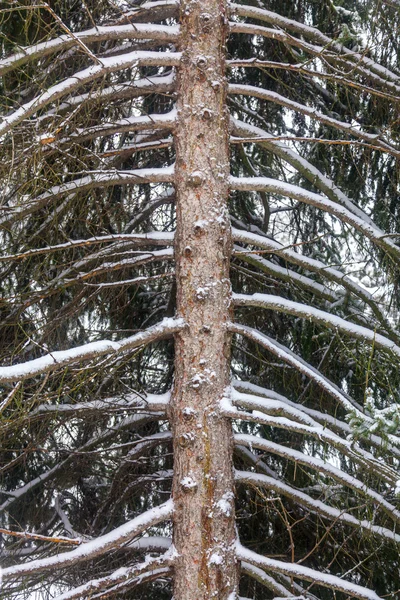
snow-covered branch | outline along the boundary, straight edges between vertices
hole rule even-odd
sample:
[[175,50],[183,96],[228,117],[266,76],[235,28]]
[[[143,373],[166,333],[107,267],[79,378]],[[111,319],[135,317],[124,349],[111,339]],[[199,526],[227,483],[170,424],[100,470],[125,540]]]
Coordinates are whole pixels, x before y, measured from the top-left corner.
[[54,145],[49,148],[58,147],[64,144],[74,142],[79,143],[101,137],[127,132],[131,133],[135,131],[141,131],[164,130],[171,131],[175,128],[177,114],[175,108],[169,112],[162,114],[152,114],[136,117],[129,117],[109,123],[105,123],[85,129],[77,129],[71,136],[59,139]]
[[[308,423],[303,423],[307,416],[297,409],[279,401],[271,399],[265,400],[258,397],[240,393],[233,389],[231,389],[231,398],[226,397],[221,400],[221,408],[224,415],[233,419],[253,422],[294,432],[304,435],[309,435],[321,443],[325,443],[338,450],[365,470],[380,476],[387,484],[394,488],[398,480],[398,472],[378,460],[370,453],[358,446],[336,434],[325,426],[321,425],[309,417]],[[236,407],[252,409],[251,413],[235,408]]]
[[56,351],[43,356],[37,359],[11,366],[6,366],[0,367],[0,383],[6,383],[37,376],[69,365],[76,362],[82,361],[117,352],[121,352],[148,344],[155,340],[162,339],[168,337],[181,330],[184,326],[184,321],[180,319],[166,318],[158,324],[147,329],[124,340],[118,341],[104,340],[90,343],[82,346],[63,351]]
[[31,575],[56,568],[62,568],[74,565],[92,559],[126,543],[142,533],[150,527],[169,519],[172,515],[173,511],[173,503],[171,499],[163,504],[147,511],[132,520],[117,528],[111,532],[89,542],[82,544],[77,548],[71,551],[43,559],[39,559],[26,564],[13,566],[3,570],[3,579],[7,579],[14,578],[21,575]]
[[318,584],[331,590],[340,591],[353,597],[362,600],[381,600],[374,591],[368,589],[330,574],[314,570],[295,563],[288,563],[265,557],[254,552],[244,547],[237,541],[236,551],[238,558],[257,567],[303,580],[310,581],[315,584]]
[[293,600],[293,594],[290,592],[281,584],[263,570],[245,561],[242,561],[241,566],[242,572],[254,579],[273,592],[277,596],[280,598],[288,598]]
[[272,490],[278,494],[287,497],[295,503],[304,507],[312,513],[317,514],[331,521],[336,521],[344,523],[358,530],[363,530],[396,543],[400,543],[400,535],[387,528],[375,525],[367,520],[361,520],[346,512],[333,507],[302,492],[277,479],[261,474],[244,471],[236,471],[235,477],[237,482]]
[[92,598],[93,594],[98,591],[123,582],[127,582],[131,585],[135,583],[139,585],[143,579],[143,575],[150,572],[154,575],[164,575],[170,573],[170,568],[173,564],[173,552],[167,551],[163,556],[157,557],[146,556],[144,562],[130,567],[123,567],[104,577],[94,579],[78,587],[63,593],[55,598],[55,600],[74,600],[79,598],[88,597]]
[[400,512],[378,492],[370,488],[355,477],[346,473],[338,468],[316,457],[309,456],[299,451],[293,449],[259,437],[245,434],[235,434],[234,438],[236,444],[243,445],[253,448],[257,448],[305,466],[317,472],[322,473],[328,477],[333,479],[348,488],[352,489],[367,498],[382,509],[390,518],[395,523],[400,523]]
[[161,75],[145,78],[138,79],[123,83],[118,83],[97,89],[92,90],[86,93],[73,96],[67,99],[56,107],[56,109],[51,109],[39,117],[40,123],[51,117],[55,114],[59,115],[78,106],[83,106],[86,102],[104,103],[124,99],[128,100],[137,97],[154,93],[161,94],[171,94],[175,88],[175,76],[173,71],[165,75]]
[[149,0],[151,1],[137,2],[138,6],[129,10],[124,11],[118,22],[136,24],[138,23],[152,21],[152,22],[161,21],[172,18],[176,18],[179,14],[179,0]]
[[327,312],[308,305],[297,303],[278,296],[265,294],[254,294],[251,296],[240,294],[233,294],[233,301],[235,306],[255,306],[288,314],[303,318],[325,326],[342,333],[352,338],[371,344],[377,348],[394,353],[400,359],[400,347],[392,341],[380,334],[363,326],[351,323],[342,318]]
[[[347,64],[349,69],[353,68],[359,72],[362,68],[378,85],[385,87],[389,87],[400,93],[400,77],[385,67],[377,63],[367,56],[346,48],[343,44],[336,42],[316,28],[288,18],[268,10],[262,8],[232,3],[230,5],[233,13],[241,16],[259,20],[273,25],[279,28],[293,32],[320,45],[320,47],[316,52],[321,53],[326,47],[330,51],[334,51],[333,58],[335,58],[335,54],[340,56],[341,64]],[[325,51],[324,56],[329,54]]]
[[[313,409],[309,408],[303,404],[296,403],[270,389],[266,389],[254,384],[245,381],[233,380],[232,384],[236,390],[243,392],[246,396],[250,395],[257,398],[266,398],[268,402],[272,399],[282,404],[286,404],[295,410],[295,414],[301,413],[305,419],[310,416],[313,422],[317,422],[324,427],[328,425],[334,431],[338,431],[342,438],[347,438],[352,435],[353,431],[349,424],[341,420],[336,416]],[[376,434],[370,434],[368,437],[363,439],[363,443],[367,443],[376,448],[381,452],[388,452],[400,459],[400,449],[384,440]],[[356,451],[360,452],[362,448],[358,447]]]
[[284,97],[276,92],[248,85],[229,84],[229,94],[245,95],[255,97],[275,103],[307,116],[319,122],[339,130],[344,131],[358,139],[368,142],[381,149],[392,154],[393,156],[400,157],[400,152],[384,141],[380,139],[379,134],[372,134],[365,132],[349,123],[330,117],[316,110]]
[[328,280],[333,282],[353,293],[370,307],[372,311],[393,341],[400,343],[400,338],[398,332],[394,330],[391,324],[380,309],[376,301],[371,294],[356,283],[344,273],[335,267],[331,267],[318,260],[296,252],[269,238],[249,232],[236,229],[233,229],[233,239],[238,242],[250,244],[267,250],[271,253],[281,257],[287,261],[309,271],[314,272]]
[[169,167],[149,169],[140,169],[128,171],[117,171],[119,170],[90,172],[86,176],[59,185],[53,186],[48,190],[30,201],[26,201],[12,210],[7,211],[6,215],[0,219],[0,228],[5,227],[27,215],[31,214],[39,210],[52,201],[66,195],[70,196],[76,193],[100,187],[103,188],[116,185],[140,185],[144,183],[171,183],[174,179],[174,166]]
[[60,404],[41,404],[28,414],[28,418],[30,422],[37,417],[44,415],[52,415],[63,418],[67,414],[73,414],[88,412],[106,413],[115,412],[122,412],[128,409],[143,410],[147,412],[164,412],[168,404],[170,393],[157,395],[153,394],[147,394],[131,393],[125,396],[112,397],[96,400],[90,400],[86,402],[78,402],[74,404],[68,404],[64,403]]
[[247,253],[239,246],[235,246],[233,254],[236,257],[255,267],[259,270],[286,282],[290,285],[297,285],[315,295],[331,302],[336,302],[340,296],[325,286],[318,283],[306,276],[298,273],[288,268],[282,267],[270,261],[251,253]]
[[26,47],[17,53],[10,56],[4,59],[0,60],[0,78],[12,70],[20,67],[31,61],[42,59],[51,54],[69,49],[75,45],[80,41],[86,44],[108,41],[131,39],[144,40],[151,40],[159,42],[170,42],[177,43],[179,40],[179,26],[175,25],[165,26],[166,25],[137,24],[133,24],[109,26],[98,26],[89,30],[74,33],[73,36],[66,34],[58,37],[32,46]]
[[400,248],[381,230],[376,226],[353,214],[346,208],[336,203],[317,194],[300,187],[273,179],[262,177],[244,178],[230,177],[230,184],[232,189],[243,191],[263,191],[293,198],[299,201],[317,208],[334,216],[341,221],[350,225],[362,233],[375,244],[383,249],[397,259],[400,259]]
[[46,91],[25,104],[9,115],[5,117],[0,125],[0,137],[4,135],[14,127],[40,110],[49,104],[56,101],[65,96],[74,92],[82,86],[108,74],[117,72],[128,68],[132,68],[142,66],[178,66],[182,55],[175,52],[155,52],[135,51],[130,53],[113,57],[102,58],[102,65],[94,65],[76,73],[72,76],[65,80],[52,86]]
[[291,366],[308,377],[345,408],[347,412],[355,411],[364,419],[372,423],[371,419],[361,411],[361,408],[349,396],[330,381],[320,372],[294,353],[288,348],[262,333],[250,327],[236,323],[231,323],[229,327],[231,332],[244,336],[260,345]]
[[159,232],[153,231],[153,232],[133,234],[127,233],[115,234],[100,236],[79,240],[71,240],[61,244],[28,250],[17,254],[0,256],[0,262],[15,260],[19,260],[39,255],[46,254],[56,251],[60,251],[67,250],[71,248],[84,247],[111,242],[129,241],[137,244],[154,246],[163,245],[168,245],[173,243],[174,235],[172,232]]
[[[357,216],[364,220],[371,225],[375,225],[372,220],[362,209],[352,202],[350,198],[327,176],[305,158],[296,152],[281,141],[276,141],[274,136],[262,128],[248,124],[236,119],[232,119],[232,129],[234,134],[254,139],[254,143],[258,143],[271,151],[293,167],[314,186],[327,196],[329,199],[342,205]],[[256,140],[260,137],[260,141]]]

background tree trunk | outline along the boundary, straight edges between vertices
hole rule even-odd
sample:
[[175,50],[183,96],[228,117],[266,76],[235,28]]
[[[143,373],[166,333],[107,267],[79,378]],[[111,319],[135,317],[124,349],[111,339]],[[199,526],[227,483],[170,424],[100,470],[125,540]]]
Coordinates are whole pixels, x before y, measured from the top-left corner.
[[176,600],[225,599],[236,596],[237,580],[237,563],[234,551],[234,486],[232,468],[232,426],[220,413],[219,403],[229,384],[229,367],[230,341],[226,326],[230,316],[230,301],[229,264],[231,245],[229,218],[227,209],[229,164],[228,125],[226,110],[225,47],[227,24],[224,2],[208,0],[204,2],[181,2],[182,45],[184,54],[178,77],[178,121],[176,133],[176,204],[177,210],[176,257],[178,314],[186,320],[187,328],[177,338],[175,366],[176,372],[173,400],[174,472],[173,495],[175,503],[174,541],[179,557],[176,564],[174,596]]

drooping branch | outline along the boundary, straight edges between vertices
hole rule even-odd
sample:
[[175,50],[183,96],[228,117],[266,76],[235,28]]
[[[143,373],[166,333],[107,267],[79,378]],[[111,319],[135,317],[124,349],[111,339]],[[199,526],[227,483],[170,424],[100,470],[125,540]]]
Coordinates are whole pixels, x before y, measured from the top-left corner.
[[386,337],[360,325],[354,324],[342,318],[322,310],[306,305],[291,301],[281,297],[267,294],[254,294],[251,296],[240,294],[233,294],[233,301],[236,306],[255,306],[288,314],[307,319],[311,321],[325,326],[336,331],[339,331],[350,337],[373,345],[380,349],[391,352],[400,358],[400,347]]
[[[232,398],[224,397],[221,402],[221,408],[224,415],[233,419],[253,422],[262,425],[266,425],[298,433],[306,436],[308,435],[321,442],[327,444],[336,449],[360,466],[364,470],[379,476],[389,485],[394,488],[398,479],[398,474],[395,470],[375,459],[373,455],[352,442],[343,439],[325,426],[323,427],[309,417],[309,423],[303,423],[307,416],[288,405],[275,400],[264,401],[259,398],[247,395],[243,395],[234,390],[230,390]],[[245,412],[243,408],[250,408],[253,413]],[[243,410],[238,410],[235,406],[239,406]]]
[[400,523],[400,512],[379,493],[366,485],[354,476],[349,475],[340,469],[316,457],[306,455],[299,451],[256,436],[245,434],[235,434],[235,443],[260,449],[289,460],[294,461],[307,467],[314,471],[325,474],[327,477],[331,478],[348,488],[352,489],[361,495],[367,498],[382,509],[394,523]]
[[162,21],[172,18],[177,18],[179,14],[179,0],[151,0],[146,2],[140,3],[138,7],[123,12],[123,15],[115,23],[132,23],[134,24],[144,22],[153,21],[151,22]]
[[57,148],[72,142],[79,143],[105,136],[109,136],[126,132],[132,133],[136,131],[165,131],[173,131],[176,123],[176,110],[174,109],[167,113],[161,114],[152,114],[136,117],[129,117],[109,123],[105,123],[85,129],[79,129],[70,136],[62,138],[50,146],[50,148]]
[[392,530],[384,527],[372,524],[371,521],[358,519],[352,515],[344,511],[328,505],[321,501],[313,498],[307,494],[294,488],[283,482],[266,475],[254,473],[246,471],[236,471],[236,481],[241,484],[246,484],[272,490],[278,494],[287,497],[293,502],[304,507],[312,513],[316,514],[331,521],[344,523],[358,530],[363,530],[396,543],[400,543],[400,535],[396,533]]
[[[292,402],[283,396],[271,390],[264,390],[256,386],[254,391],[251,384],[235,380],[230,391],[230,400],[234,406],[246,408],[256,412],[257,417],[260,413],[278,417],[283,416],[297,423],[320,430],[322,429],[327,435],[326,441],[352,456],[357,454],[357,461],[361,456],[363,464],[378,474],[391,485],[395,485],[397,478],[397,473],[393,468],[379,460],[371,453],[366,450],[353,440],[344,439],[342,432],[346,432],[346,439],[351,431],[351,427],[343,428],[344,423],[328,414],[310,409],[299,403]],[[388,443],[376,436],[379,441],[379,448],[383,448]],[[335,427],[339,431],[339,435],[334,432]],[[254,395],[250,392],[259,393],[264,395]],[[392,452],[396,450],[392,445],[390,451]],[[245,394],[237,390],[245,390]],[[332,429],[327,426],[333,425]]]
[[63,97],[74,92],[84,85],[111,73],[117,72],[128,68],[132,68],[142,66],[178,66],[181,59],[181,54],[174,52],[147,52],[136,51],[120,56],[102,58],[102,64],[89,67],[76,73],[71,77],[51,87],[44,93],[23,105],[14,112],[4,118],[0,126],[0,137],[4,135],[20,123],[51,103],[56,101]]
[[[363,54],[353,51],[347,48],[341,43],[337,42],[316,28],[261,8],[232,3],[230,4],[232,12],[240,16],[254,18],[272,24],[278,28],[277,33],[279,32],[279,28],[296,33],[320,45],[316,52],[321,53],[325,56],[333,59],[339,57],[341,64],[347,65],[349,69],[364,72],[369,74],[369,78],[373,79],[377,84],[400,92],[400,77],[389,70]],[[326,47],[329,52],[324,51]]]
[[100,171],[90,172],[86,176],[53,187],[37,197],[20,205],[7,210],[6,215],[0,219],[0,228],[7,228],[14,222],[21,219],[25,216],[36,212],[53,201],[61,197],[73,195],[77,193],[86,191],[91,189],[104,188],[116,185],[140,185],[144,183],[171,183],[174,179],[174,166],[156,169],[140,169],[128,171]]
[[373,225],[360,217],[351,213],[348,209],[303,188],[273,179],[262,177],[244,178],[230,177],[231,189],[242,191],[264,191],[290,197],[317,208],[334,216],[342,222],[349,224],[369,239],[376,245],[380,247],[398,261],[400,258],[400,248],[381,230],[375,225]]
[[[228,66],[232,68],[238,67],[245,68],[257,68],[263,70],[267,69],[291,71],[306,76],[311,82],[313,78],[318,79],[324,79],[328,81],[333,82],[345,87],[349,87],[363,93],[367,93],[393,102],[398,102],[399,98],[394,94],[370,86],[363,82],[359,82],[351,78],[351,70],[348,75],[340,74],[334,70],[330,71],[325,71],[313,69],[306,67],[304,63],[288,63],[252,58],[247,59],[232,59],[227,62]],[[283,41],[284,37],[281,31],[273,29],[274,35],[270,34],[273,40],[277,36],[278,40]],[[295,39],[291,36],[286,36],[290,39],[286,43],[297,45]],[[243,24],[234,24],[235,29],[242,32]],[[251,26],[247,25],[247,29],[243,32],[251,32]],[[259,31],[256,29],[255,34]],[[299,43],[298,47],[302,47]]]
[[152,342],[156,340],[168,337],[184,328],[185,324],[182,319],[178,319],[166,318],[157,325],[150,327],[146,330],[120,341],[103,340],[86,344],[82,346],[63,351],[57,351],[27,362],[14,365],[0,367],[0,383],[7,383],[37,376],[69,365],[83,360],[87,360],[104,355],[136,348]]
[[89,102],[102,103],[112,102],[116,100],[129,100],[138,97],[153,94],[169,95],[173,93],[175,89],[175,76],[173,71],[168,74],[142,78],[124,83],[118,83],[101,88],[92,90],[86,93],[73,96],[58,105],[56,109],[51,109],[46,113],[40,116],[40,121],[42,122],[49,118],[53,118],[55,113],[59,115],[74,108]]
[[[75,45],[79,47],[78,41],[82,41],[85,45],[105,41],[115,41],[129,39],[144,40],[150,40],[160,42],[171,42],[175,44],[179,42],[179,25],[159,25],[137,24],[131,23],[127,25],[103,26],[98,26],[89,30],[74,33],[73,36],[66,34],[38,44],[24,48],[19,52],[4,59],[0,60],[0,77],[2,77],[12,70],[23,66],[32,61],[41,60],[51,54],[67,50]],[[99,59],[101,63],[103,59]]]
[[395,148],[380,138],[378,134],[372,134],[365,132],[361,129],[350,124],[328,116],[316,110],[284,97],[276,92],[248,85],[231,84],[229,87],[229,94],[246,95],[269,101],[297,112],[309,117],[332,128],[344,131],[356,138],[371,144],[380,149],[391,154],[396,157],[400,157],[400,151]]
[[359,207],[353,203],[333,181],[305,158],[283,143],[277,140],[273,135],[261,128],[243,122],[237,119],[232,119],[232,128],[234,134],[253,139],[255,144],[259,144],[269,150],[292,166],[305,178],[314,186],[327,196],[331,200],[340,204],[359,217],[372,225],[374,224],[371,218]]
[[[295,414],[301,413],[306,418],[311,416],[312,422],[317,422],[324,426],[328,425],[333,431],[338,431],[342,438],[347,438],[352,436],[353,432],[349,424],[339,419],[337,415],[333,415],[309,408],[303,404],[294,402],[272,390],[263,388],[259,386],[245,381],[233,380],[232,383],[233,387],[241,392],[255,396],[257,398],[267,398],[268,402],[272,399],[277,402],[290,406],[295,412]],[[375,434],[370,434],[368,438],[364,438],[363,441],[385,453],[388,452],[400,459],[400,449]],[[361,450],[358,446],[357,451]]]
[[351,279],[345,273],[334,267],[331,267],[318,260],[296,252],[269,238],[249,232],[233,229],[233,237],[235,241],[250,244],[264,249],[271,253],[281,257],[290,263],[294,264],[306,270],[317,273],[318,275],[335,283],[353,293],[370,307],[373,313],[387,332],[390,339],[397,343],[400,343],[400,336],[386,317],[381,310],[373,296]]
[[44,559],[39,559],[26,564],[13,566],[3,570],[3,579],[7,580],[22,575],[32,575],[36,573],[40,573],[57,568],[62,568],[75,565],[94,558],[122,545],[128,542],[145,531],[148,528],[166,520],[170,519],[173,513],[173,503],[171,499],[163,504],[149,510],[111,532],[89,542],[82,544],[74,550]]
[[172,552],[166,552],[163,556],[157,557],[146,557],[145,561],[131,567],[125,567],[121,568],[107,576],[94,579],[78,587],[68,591],[56,597],[55,600],[73,600],[85,597],[92,598],[94,593],[98,591],[123,582],[129,582],[131,587],[135,582],[138,586],[143,579],[143,575],[150,573],[157,576],[169,574],[174,561]]
[[255,267],[259,270],[286,282],[290,285],[296,285],[315,295],[331,302],[335,302],[339,300],[340,296],[325,286],[318,283],[306,276],[298,273],[288,268],[282,267],[251,252],[247,252],[239,246],[235,246],[233,254],[235,257]]
[[129,241],[135,244],[150,245],[168,245],[172,243],[174,236],[173,232],[158,232],[155,231],[142,234],[136,234],[124,233],[99,236],[81,240],[71,240],[61,244],[39,248],[31,249],[17,254],[0,256],[0,262],[19,260],[39,255],[53,253],[51,252],[67,250],[71,248],[84,247],[111,242]]
[[303,580],[310,581],[332,590],[340,591],[353,597],[362,600],[381,600],[377,594],[373,591],[342,579],[336,576],[299,565],[295,563],[287,563],[262,556],[244,547],[237,541],[236,550],[238,558],[251,564],[257,567],[263,568],[273,572],[282,574]]
[[263,570],[245,561],[242,561],[241,566],[242,572],[260,583],[280,598],[293,598],[293,594],[277,581]]
[[260,345],[291,366],[308,377],[332,397],[349,412],[355,412],[361,417],[367,421],[372,423],[371,418],[362,412],[361,407],[343,391],[330,381],[316,369],[294,353],[288,348],[277,342],[271,338],[250,327],[236,323],[231,323],[229,327],[232,332],[237,333],[250,339]]

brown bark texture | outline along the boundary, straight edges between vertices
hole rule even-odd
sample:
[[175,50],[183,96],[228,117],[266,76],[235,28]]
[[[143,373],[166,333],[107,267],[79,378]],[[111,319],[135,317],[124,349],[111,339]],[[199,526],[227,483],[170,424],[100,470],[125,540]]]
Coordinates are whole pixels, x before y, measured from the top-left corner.
[[178,121],[175,135],[176,151],[176,192],[177,222],[175,248],[177,280],[177,313],[186,320],[187,327],[176,336],[176,360],[174,390],[172,401],[172,423],[174,443],[174,544],[178,555],[175,568],[174,600],[234,600],[237,596],[238,569],[235,555],[234,486],[232,463],[232,424],[220,414],[219,403],[229,385],[230,338],[227,329],[230,313],[230,296],[229,265],[231,249],[231,234],[227,207],[229,166],[228,117],[226,107],[225,46],[227,31],[226,2],[221,0],[183,0],[181,4],[182,62],[178,70]]

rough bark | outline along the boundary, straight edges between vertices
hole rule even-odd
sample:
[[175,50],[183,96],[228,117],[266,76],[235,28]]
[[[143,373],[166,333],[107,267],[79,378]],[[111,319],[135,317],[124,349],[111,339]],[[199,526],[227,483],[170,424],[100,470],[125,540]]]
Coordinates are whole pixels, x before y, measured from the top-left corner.
[[225,45],[227,31],[226,2],[217,0],[182,0],[181,17],[183,59],[178,74],[178,117],[175,135],[176,149],[176,190],[177,222],[176,245],[177,313],[186,320],[187,328],[176,337],[175,386],[172,403],[172,421],[174,444],[174,471],[173,494],[175,506],[174,527],[174,542],[178,555],[176,562],[174,600],[232,600],[237,597],[238,570],[234,547],[235,534],[234,513],[234,484],[232,468],[232,434],[230,422],[221,415],[219,403],[229,384],[229,366],[230,340],[227,328],[230,312],[229,262],[231,249],[230,227],[227,207],[229,170],[228,121],[226,112]]

